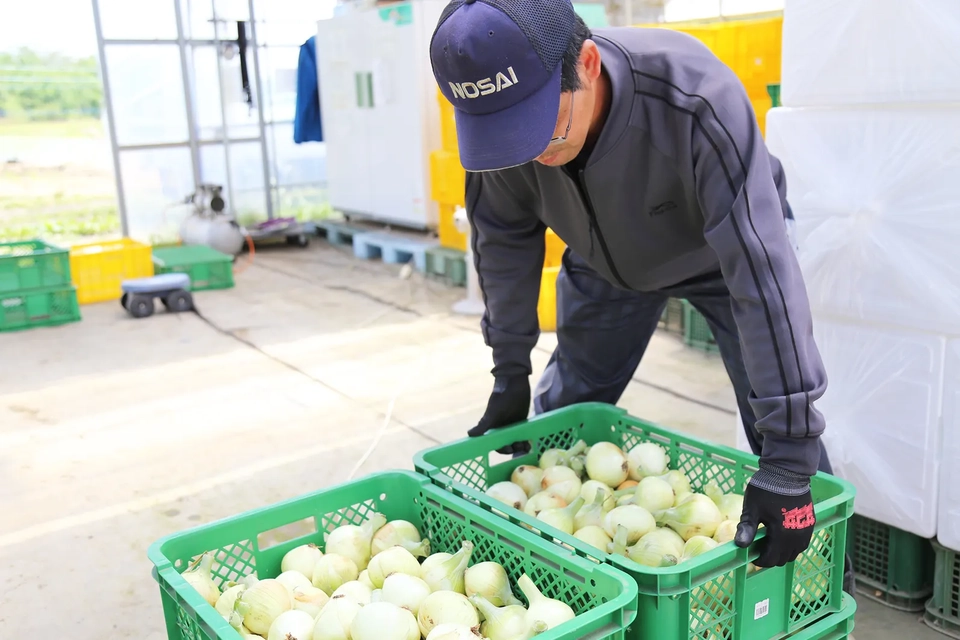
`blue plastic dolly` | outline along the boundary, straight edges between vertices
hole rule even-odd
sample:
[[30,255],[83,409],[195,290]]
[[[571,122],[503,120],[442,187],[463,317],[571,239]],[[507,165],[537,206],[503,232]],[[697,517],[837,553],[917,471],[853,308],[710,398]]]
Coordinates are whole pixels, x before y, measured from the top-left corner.
[[191,281],[189,275],[184,273],[169,273],[150,277],[123,281],[121,286],[123,293],[121,300],[121,304],[133,318],[144,318],[153,315],[155,308],[155,298],[159,298],[169,312],[180,313],[194,310],[192,295],[189,290]]

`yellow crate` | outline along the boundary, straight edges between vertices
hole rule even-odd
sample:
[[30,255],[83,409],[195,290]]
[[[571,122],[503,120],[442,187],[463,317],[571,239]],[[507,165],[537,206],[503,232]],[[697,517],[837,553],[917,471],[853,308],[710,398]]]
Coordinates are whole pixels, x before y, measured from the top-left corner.
[[439,204],[439,216],[438,231],[440,246],[450,248],[466,251],[466,235],[458,230],[454,222],[454,213],[457,205],[443,204]]
[[548,267],[543,269],[541,283],[540,291],[537,308],[540,330],[546,332],[556,331],[557,321],[557,307],[556,282],[560,267]]
[[121,281],[128,279],[154,276],[151,246],[124,237],[120,240],[73,246],[70,250],[70,268],[73,282],[77,289],[78,303],[84,304],[114,300],[121,298]]
[[563,254],[566,248],[565,244],[556,234],[553,230],[548,228],[545,235],[545,256],[544,267],[557,267],[561,266]]
[[762,135],[765,137],[765,128],[766,114],[772,107],[772,102],[769,96],[765,99],[752,99],[751,101],[759,126]]
[[431,152],[430,157],[431,185],[431,198],[437,202],[443,204],[463,205],[465,198],[465,173],[457,153],[442,149]]
[[438,88],[437,94],[440,107],[440,117],[442,148],[445,150],[457,153],[458,149],[456,127],[453,105],[445,98]]

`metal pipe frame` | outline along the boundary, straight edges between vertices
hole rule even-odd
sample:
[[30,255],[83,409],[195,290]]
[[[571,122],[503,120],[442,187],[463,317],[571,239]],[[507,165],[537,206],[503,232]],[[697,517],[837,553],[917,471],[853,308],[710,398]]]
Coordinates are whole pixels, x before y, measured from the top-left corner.
[[273,204],[273,186],[271,182],[269,160],[266,148],[266,133],[263,103],[263,84],[259,56],[259,40],[257,36],[256,19],[254,4],[254,0],[248,0],[250,35],[252,42],[254,69],[254,76],[256,80],[256,86],[258,117],[260,136],[263,141],[261,145],[264,185],[268,219],[274,219]]

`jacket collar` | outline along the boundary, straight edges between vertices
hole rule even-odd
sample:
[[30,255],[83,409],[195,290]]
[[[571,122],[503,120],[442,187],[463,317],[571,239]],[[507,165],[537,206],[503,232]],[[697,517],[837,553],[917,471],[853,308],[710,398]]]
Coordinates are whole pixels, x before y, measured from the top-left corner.
[[586,164],[587,168],[599,161],[616,146],[628,127],[634,102],[635,85],[632,67],[622,46],[615,43],[615,31],[610,29],[600,29],[593,32],[593,40],[600,51],[602,68],[608,75],[611,85],[611,101],[606,120],[592,152]]

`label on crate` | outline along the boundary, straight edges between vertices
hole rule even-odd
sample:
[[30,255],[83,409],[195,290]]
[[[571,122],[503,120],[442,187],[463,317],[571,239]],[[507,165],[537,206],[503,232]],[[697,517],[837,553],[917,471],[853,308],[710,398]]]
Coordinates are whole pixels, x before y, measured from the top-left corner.
[[769,597],[755,604],[754,620],[757,620],[768,615],[769,611],[769,603],[770,605]]

